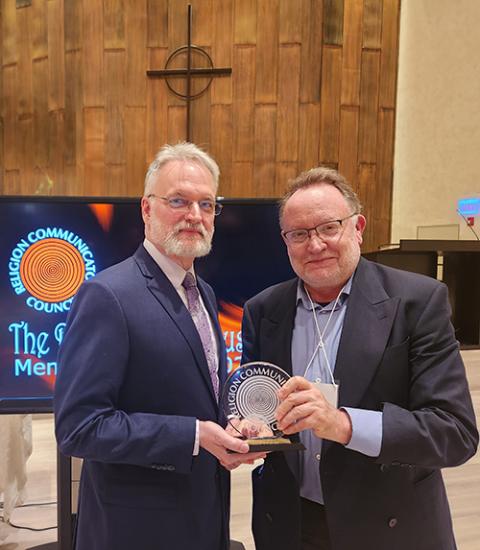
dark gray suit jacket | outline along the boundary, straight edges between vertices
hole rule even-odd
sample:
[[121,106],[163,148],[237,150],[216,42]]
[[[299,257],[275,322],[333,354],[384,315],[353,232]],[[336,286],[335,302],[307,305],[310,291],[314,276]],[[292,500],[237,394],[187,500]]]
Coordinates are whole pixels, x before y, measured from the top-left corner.
[[[431,278],[392,269],[361,259],[354,276],[335,367],[335,376],[340,382],[338,405],[383,411],[383,436],[380,457],[372,458],[329,441],[324,441],[320,470],[328,522],[333,550],[453,550],[455,545],[450,514],[440,468],[460,465],[475,453],[478,443],[478,433],[464,368],[451,324],[446,286]],[[257,550],[298,550],[300,523],[298,480],[298,456],[296,452],[270,454],[263,465],[254,472],[254,503],[253,526]],[[247,302],[244,310],[243,333],[244,354],[241,362],[260,360],[273,362],[291,374],[291,339],[295,315],[297,278],[269,288]]]

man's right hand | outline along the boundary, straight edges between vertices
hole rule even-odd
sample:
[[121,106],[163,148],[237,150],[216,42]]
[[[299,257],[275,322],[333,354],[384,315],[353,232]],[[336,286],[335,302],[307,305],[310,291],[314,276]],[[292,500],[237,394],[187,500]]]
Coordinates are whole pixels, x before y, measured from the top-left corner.
[[[248,444],[244,441],[227,433],[224,429],[214,422],[208,421],[199,421],[199,440],[200,446],[216,457],[224,468],[231,470],[244,463],[253,463],[253,461],[267,457],[265,452],[250,453]],[[234,452],[229,454],[229,450]]]

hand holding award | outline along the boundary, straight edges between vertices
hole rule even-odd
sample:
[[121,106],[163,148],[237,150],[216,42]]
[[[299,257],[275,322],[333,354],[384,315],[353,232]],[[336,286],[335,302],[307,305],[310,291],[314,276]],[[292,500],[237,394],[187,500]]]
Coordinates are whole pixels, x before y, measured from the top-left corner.
[[293,442],[283,436],[277,425],[275,413],[279,404],[278,391],[290,377],[286,372],[276,365],[265,362],[251,362],[241,366],[231,373],[225,384],[221,401],[224,410],[229,422],[230,428],[248,442],[251,452],[304,449],[303,444]]

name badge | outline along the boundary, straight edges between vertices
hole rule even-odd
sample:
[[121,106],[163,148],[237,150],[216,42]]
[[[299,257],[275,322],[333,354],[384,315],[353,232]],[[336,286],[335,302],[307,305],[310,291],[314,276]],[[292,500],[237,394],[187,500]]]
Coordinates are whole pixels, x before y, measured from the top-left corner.
[[333,406],[334,408],[338,408],[338,396],[339,384],[325,383],[315,381],[313,384],[323,395],[329,404]]

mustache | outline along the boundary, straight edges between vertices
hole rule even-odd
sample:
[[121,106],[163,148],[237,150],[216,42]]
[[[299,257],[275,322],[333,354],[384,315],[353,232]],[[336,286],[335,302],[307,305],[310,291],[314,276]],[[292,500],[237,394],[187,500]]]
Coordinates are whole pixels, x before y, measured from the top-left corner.
[[184,221],[175,225],[172,232],[173,236],[178,235],[181,231],[186,229],[198,231],[202,237],[207,237],[208,233],[204,226],[200,223],[191,223]]

